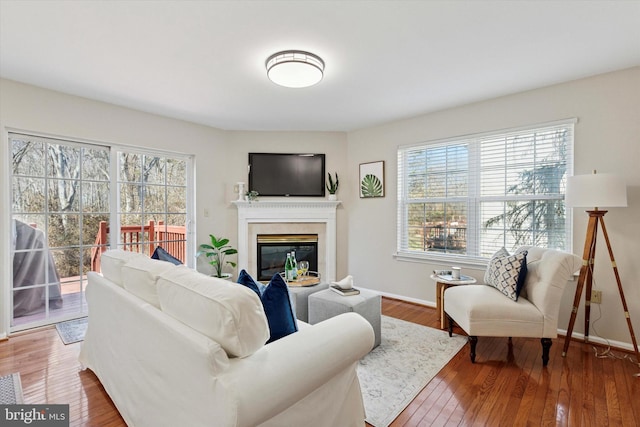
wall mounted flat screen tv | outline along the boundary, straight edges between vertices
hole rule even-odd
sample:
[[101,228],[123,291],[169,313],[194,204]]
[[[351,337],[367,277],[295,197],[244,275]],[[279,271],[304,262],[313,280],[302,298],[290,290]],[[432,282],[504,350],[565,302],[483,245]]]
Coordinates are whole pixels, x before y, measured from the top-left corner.
[[325,154],[289,153],[249,153],[249,190],[257,191],[260,196],[287,196],[310,197],[325,197]]

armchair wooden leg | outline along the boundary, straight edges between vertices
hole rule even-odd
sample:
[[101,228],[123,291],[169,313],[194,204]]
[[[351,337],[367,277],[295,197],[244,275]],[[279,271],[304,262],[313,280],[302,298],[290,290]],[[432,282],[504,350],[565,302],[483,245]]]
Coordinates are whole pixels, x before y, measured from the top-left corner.
[[542,358],[543,366],[547,366],[549,359],[550,348],[552,344],[552,343],[551,339],[547,338],[542,338],[541,341],[542,346],[543,350]]
[[469,336],[468,339],[470,346],[470,354],[471,362],[475,364],[476,349],[476,345],[478,340],[477,336]]
[[453,331],[453,319],[447,314],[446,313],[448,325],[448,329],[449,337],[452,337]]

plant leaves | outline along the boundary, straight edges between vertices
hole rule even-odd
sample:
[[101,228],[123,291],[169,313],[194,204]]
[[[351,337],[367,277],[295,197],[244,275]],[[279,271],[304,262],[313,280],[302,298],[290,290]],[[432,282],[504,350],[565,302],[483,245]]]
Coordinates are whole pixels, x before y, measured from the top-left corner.
[[368,174],[361,180],[361,191],[362,197],[382,197],[382,184],[379,178],[372,174]]

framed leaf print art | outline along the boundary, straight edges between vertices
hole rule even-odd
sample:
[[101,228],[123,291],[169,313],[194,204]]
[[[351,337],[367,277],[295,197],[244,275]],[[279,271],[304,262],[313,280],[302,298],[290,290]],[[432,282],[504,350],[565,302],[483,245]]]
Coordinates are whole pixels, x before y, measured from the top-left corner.
[[384,197],[384,161],[373,162],[360,164],[359,187],[360,185],[360,197],[365,198]]

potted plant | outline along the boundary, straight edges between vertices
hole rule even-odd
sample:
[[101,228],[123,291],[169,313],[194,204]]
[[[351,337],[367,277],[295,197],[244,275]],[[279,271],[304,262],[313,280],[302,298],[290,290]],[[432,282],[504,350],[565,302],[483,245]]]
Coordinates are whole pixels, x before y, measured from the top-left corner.
[[336,196],[335,193],[337,192],[339,185],[339,180],[337,172],[335,174],[335,182],[332,177],[331,173],[327,173],[328,177],[328,180],[326,184],[326,187],[329,192],[329,200],[336,200]]
[[259,194],[258,192],[254,190],[250,190],[245,193],[246,198],[248,202],[257,201],[258,199]]
[[229,260],[225,260],[226,256],[237,254],[237,250],[229,245],[229,239],[225,238],[218,238],[211,234],[210,235],[211,244],[201,244],[197,253],[197,256],[204,255],[211,260],[208,262],[214,267],[214,277],[223,278],[230,278],[231,274],[227,273],[223,273],[223,267],[228,264],[233,267],[236,267],[236,263]]

